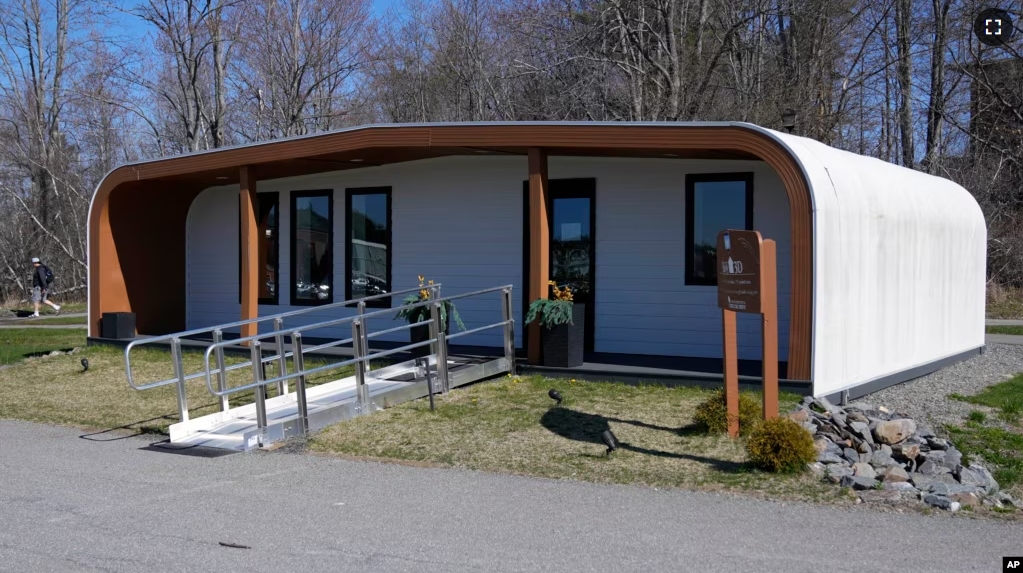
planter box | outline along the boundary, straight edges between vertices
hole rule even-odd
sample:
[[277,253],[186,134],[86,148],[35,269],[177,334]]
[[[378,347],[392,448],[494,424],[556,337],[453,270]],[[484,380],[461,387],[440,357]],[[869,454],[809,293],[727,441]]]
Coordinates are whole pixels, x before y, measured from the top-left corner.
[[113,313],[103,313],[100,322],[100,333],[102,338],[115,339],[128,339],[133,338],[136,334],[136,314],[128,312],[115,312]]
[[[426,341],[430,338],[430,322],[422,322],[414,326],[409,330],[410,334],[410,344]],[[424,346],[412,349],[409,352],[413,358],[422,358],[431,354],[431,345],[424,345]],[[445,334],[450,333],[450,318],[451,314],[449,310],[445,317]]]
[[583,360],[585,329],[585,305],[581,303],[573,303],[573,322],[542,330],[543,362],[544,366],[568,368],[582,366]]

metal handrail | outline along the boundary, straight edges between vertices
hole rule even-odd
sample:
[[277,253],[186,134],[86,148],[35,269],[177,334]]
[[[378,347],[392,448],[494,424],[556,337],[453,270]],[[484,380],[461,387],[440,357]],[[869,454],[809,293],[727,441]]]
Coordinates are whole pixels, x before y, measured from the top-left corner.
[[[313,372],[318,372],[376,359],[400,352],[439,342],[438,337],[432,337],[424,341],[397,348],[322,366],[314,370],[285,374],[269,380],[260,380],[251,384],[218,390],[213,390],[212,375],[221,373],[219,369],[210,370],[210,356],[216,350],[225,346],[246,342],[260,345],[260,339],[279,336],[293,336],[307,330],[313,330],[335,326],[347,322],[362,321],[379,316],[394,313],[396,309],[384,309],[359,316],[346,317],[293,328],[272,333],[262,334],[216,343],[207,347],[204,354],[204,362],[207,387],[210,393],[216,396],[223,396],[270,384],[298,378]],[[436,299],[430,299],[400,307],[406,309],[447,302],[458,299],[512,289],[514,285],[504,285]],[[500,322],[452,335],[443,335],[447,339],[515,323],[510,317]],[[427,322],[423,321],[418,323],[410,323],[389,330],[394,331],[408,329]],[[253,360],[236,365],[242,367],[253,366]],[[271,361],[278,358],[283,349],[278,347],[278,354],[270,358]],[[354,341],[354,337],[345,341]],[[308,352],[313,349],[307,349],[302,352]],[[294,352],[286,354],[294,356]]]
[[[180,339],[201,334],[207,334],[249,324],[281,320],[285,318],[315,312],[320,312],[344,306],[360,305],[360,310],[367,301],[414,292],[428,287],[411,288],[318,306],[224,324],[166,335],[146,338],[132,341],[124,348],[127,382],[134,389],[140,391],[190,380],[203,376],[205,372],[179,376],[146,384],[137,385],[133,375],[130,354],[131,350],[139,346],[172,340],[172,353],[175,346],[180,347]],[[224,368],[224,372],[250,366],[250,363]],[[249,337],[244,340],[236,339],[229,341],[230,345],[253,339]],[[263,360],[267,362],[280,359],[279,355]],[[330,343],[319,347],[320,349],[339,344]],[[429,288],[440,288],[442,284],[433,284]],[[389,310],[393,312],[393,309],[384,309],[384,313]],[[277,331],[271,336],[277,336]],[[290,353],[284,357],[290,357]]]

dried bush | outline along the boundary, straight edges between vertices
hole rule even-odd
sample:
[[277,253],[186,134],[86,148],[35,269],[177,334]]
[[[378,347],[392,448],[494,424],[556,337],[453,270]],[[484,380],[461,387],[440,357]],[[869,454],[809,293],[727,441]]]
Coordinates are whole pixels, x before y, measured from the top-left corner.
[[[697,407],[694,420],[698,426],[710,433],[723,433],[727,431],[728,425],[728,419],[725,393],[723,389]],[[761,406],[758,400],[748,393],[739,392],[739,426],[741,435],[747,435],[759,422],[762,416]]]
[[804,427],[790,419],[782,417],[764,421],[757,425],[749,435],[746,445],[748,460],[757,467],[767,471],[781,473],[793,473],[801,471],[816,459],[817,455],[811,434]]

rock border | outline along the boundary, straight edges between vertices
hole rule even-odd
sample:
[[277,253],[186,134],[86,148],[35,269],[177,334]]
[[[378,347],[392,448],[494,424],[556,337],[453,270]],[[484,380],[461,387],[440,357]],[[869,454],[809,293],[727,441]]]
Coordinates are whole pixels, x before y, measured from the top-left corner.
[[809,469],[826,481],[856,490],[863,501],[919,501],[938,509],[954,512],[964,507],[982,505],[1001,509],[1019,507],[1017,501],[1000,489],[992,474],[982,465],[972,462],[962,466],[962,454],[951,441],[938,437],[930,427],[918,423],[907,415],[859,401],[838,407],[825,398],[805,397],[798,408],[787,415],[812,433],[818,461],[809,464]]

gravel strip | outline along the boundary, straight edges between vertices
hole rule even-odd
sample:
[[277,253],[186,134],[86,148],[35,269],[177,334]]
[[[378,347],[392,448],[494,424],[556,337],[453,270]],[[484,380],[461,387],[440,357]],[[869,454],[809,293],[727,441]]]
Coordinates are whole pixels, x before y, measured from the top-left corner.
[[914,380],[893,386],[866,396],[863,400],[874,405],[887,407],[891,410],[907,414],[917,420],[926,420],[936,432],[947,424],[962,424],[971,410],[987,408],[948,398],[949,394],[973,395],[978,393],[988,386],[1001,382],[1023,372],[1023,345],[988,344],[985,353]]

